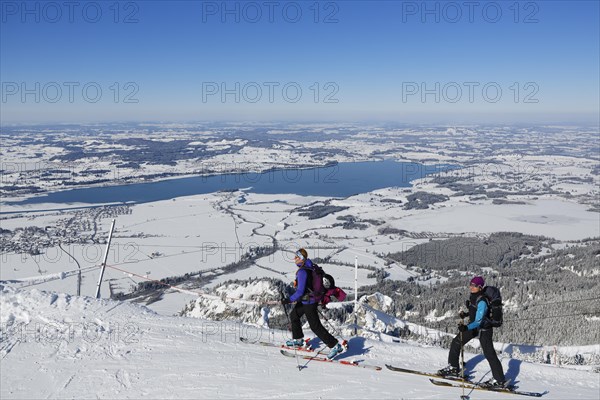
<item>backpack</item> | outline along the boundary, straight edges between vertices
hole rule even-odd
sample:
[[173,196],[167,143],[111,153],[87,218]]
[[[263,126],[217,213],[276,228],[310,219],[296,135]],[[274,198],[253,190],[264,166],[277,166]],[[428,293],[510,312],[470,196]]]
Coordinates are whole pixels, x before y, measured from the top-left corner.
[[341,288],[336,287],[332,289],[328,289],[325,293],[322,301],[321,304],[325,306],[326,305],[332,301],[331,297],[333,297],[338,301],[343,301],[346,299],[347,295]]
[[484,318],[482,322],[482,328],[499,327],[503,324],[503,308],[502,299],[500,291],[497,287],[491,286],[487,286],[483,288],[483,292],[482,297],[486,302],[488,306],[488,314]]
[[337,288],[333,277],[325,272],[320,266],[315,263],[312,263],[313,268],[300,268],[307,271],[306,292],[302,299],[305,301],[311,300],[318,303],[322,303],[324,305],[331,301],[331,296],[333,296],[339,301],[344,301],[346,294],[342,289]]
[[328,304],[331,300],[331,297],[335,297],[337,301],[344,301],[347,295],[343,290],[335,286],[334,278],[330,275],[325,273],[323,276],[323,285],[326,291],[321,302],[324,305]]
[[314,262],[312,265],[313,268],[308,268],[302,267],[307,273],[306,290],[305,294],[302,298],[303,301],[311,300],[318,303],[322,300],[326,290],[323,283],[323,277],[326,275],[323,269]]

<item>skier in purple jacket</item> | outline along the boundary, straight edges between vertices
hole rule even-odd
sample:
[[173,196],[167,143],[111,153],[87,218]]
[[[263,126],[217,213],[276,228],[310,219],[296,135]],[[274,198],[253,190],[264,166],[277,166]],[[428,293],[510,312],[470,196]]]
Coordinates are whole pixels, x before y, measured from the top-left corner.
[[296,279],[294,283],[296,290],[290,297],[282,300],[283,305],[295,303],[295,305],[290,312],[290,317],[293,339],[287,341],[286,345],[290,347],[301,348],[305,343],[301,320],[302,315],[306,315],[307,320],[312,331],[331,349],[327,357],[332,359],[345,350],[344,348],[335,337],[332,336],[322,324],[319,318],[318,307],[322,294],[312,294],[313,265],[305,249],[301,249],[296,252],[294,261],[298,269],[296,272]]

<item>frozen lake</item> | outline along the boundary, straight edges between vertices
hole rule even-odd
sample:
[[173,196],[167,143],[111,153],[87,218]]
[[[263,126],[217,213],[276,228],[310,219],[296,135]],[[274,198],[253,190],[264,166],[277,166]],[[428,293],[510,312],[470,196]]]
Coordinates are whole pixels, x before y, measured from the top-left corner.
[[409,187],[412,180],[453,168],[449,165],[433,165],[429,166],[417,163],[397,162],[390,160],[371,162],[339,163],[323,167],[302,169],[280,169],[259,173],[241,173],[179,178],[149,183],[143,183],[113,186],[81,188],[50,193],[18,202],[6,203],[12,205],[26,205],[46,203],[78,203],[95,204],[132,202],[139,203],[151,202],[185,196],[248,188],[249,192],[264,194],[295,194],[307,196],[344,197],[388,187]]

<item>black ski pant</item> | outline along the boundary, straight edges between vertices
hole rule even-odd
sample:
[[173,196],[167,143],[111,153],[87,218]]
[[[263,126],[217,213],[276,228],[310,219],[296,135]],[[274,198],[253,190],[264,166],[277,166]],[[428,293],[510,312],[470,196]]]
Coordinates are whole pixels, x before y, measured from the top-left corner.
[[[499,360],[495,351],[492,338],[493,334],[493,329],[479,330],[479,339],[483,353],[491,368],[492,374],[495,379],[500,382],[504,382],[505,378],[502,365]],[[459,360],[461,348],[461,336],[459,333],[452,341],[448,359],[448,363],[454,367],[459,368]],[[462,333],[462,346],[477,336],[477,330],[469,330]]]
[[293,339],[300,339],[304,337],[301,320],[302,315],[306,315],[307,320],[311,329],[329,348],[333,348],[338,342],[338,340],[330,334],[322,324],[319,318],[318,308],[318,304],[303,304],[299,301],[290,312],[290,317]]

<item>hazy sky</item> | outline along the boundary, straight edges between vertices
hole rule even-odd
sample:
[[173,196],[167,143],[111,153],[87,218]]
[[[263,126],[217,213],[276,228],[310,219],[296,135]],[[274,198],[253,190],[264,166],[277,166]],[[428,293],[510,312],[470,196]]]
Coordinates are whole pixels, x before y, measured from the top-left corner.
[[600,26],[599,1],[442,1],[436,2],[404,1],[241,1],[237,2],[165,1],[47,1],[29,2],[1,0],[0,69],[2,86],[1,123],[80,122],[116,121],[273,120],[392,120],[404,122],[598,122]]

